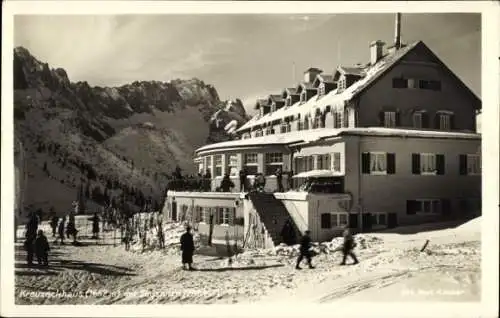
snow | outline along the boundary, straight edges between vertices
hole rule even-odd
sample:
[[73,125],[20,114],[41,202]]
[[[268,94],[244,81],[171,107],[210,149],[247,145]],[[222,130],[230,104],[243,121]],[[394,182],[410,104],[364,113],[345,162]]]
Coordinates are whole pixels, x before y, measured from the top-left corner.
[[[259,250],[248,250],[231,258],[208,257],[194,253],[195,271],[181,271],[179,250],[175,245],[183,228],[183,224],[173,223],[164,225],[166,243],[170,246],[164,250],[158,249],[154,239],[154,230],[148,232],[146,236],[151,238],[144,252],[138,242],[133,243],[129,252],[125,251],[124,246],[113,240],[113,232],[105,232],[98,242],[86,239],[85,218],[77,218],[77,225],[82,233],[81,246],[51,244],[50,266],[46,269],[37,267],[29,268],[24,266],[24,252],[20,251],[21,242],[16,243],[16,304],[158,304],[173,303],[222,304],[233,303],[291,301],[295,302],[324,303],[336,301],[370,301],[453,300],[476,301],[480,299],[481,268],[480,231],[481,217],[459,226],[431,232],[432,225],[413,226],[411,230],[421,228],[423,232],[415,234],[396,234],[394,230],[354,235],[357,246],[355,250],[361,264],[354,266],[339,266],[342,255],[336,251],[342,242],[342,238],[335,238],[329,242],[315,243],[313,263],[317,268],[311,270],[306,267],[300,272],[294,269],[298,247],[280,245],[273,249]],[[87,297],[35,297],[28,292],[50,292],[87,293]],[[158,214],[144,213],[136,218],[142,224],[157,220]],[[424,252],[419,252],[426,239],[431,240]],[[41,226],[48,232],[48,223]],[[405,227],[396,230],[404,233]]]
[[330,177],[338,175],[339,174],[331,170],[312,170],[310,171],[304,172],[294,175],[293,178],[299,178],[318,177]]

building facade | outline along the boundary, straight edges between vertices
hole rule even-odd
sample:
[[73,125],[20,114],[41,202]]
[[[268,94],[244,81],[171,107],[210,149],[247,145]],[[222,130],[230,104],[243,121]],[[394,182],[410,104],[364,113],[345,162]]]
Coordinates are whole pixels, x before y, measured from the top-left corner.
[[[172,200],[204,208],[216,205],[215,210],[239,202],[234,211],[233,221],[238,216],[241,221],[227,225],[239,227],[241,244],[264,246],[281,243],[285,222],[291,220],[298,235],[307,229],[312,231],[313,240],[329,240],[347,226],[362,231],[448,219],[465,218],[481,212],[481,136],[476,133],[476,116],[481,108],[481,102],[467,86],[421,41],[407,45],[401,44],[397,30],[395,43],[386,52],[382,41],[370,43],[370,61],[366,64],[347,67],[340,66],[328,74],[317,68],[311,68],[306,71],[302,82],[277,94],[258,100],[255,106],[258,114],[237,130],[240,139],[203,146],[197,150],[195,159],[202,171],[209,170],[212,177],[211,190],[217,189],[225,175],[229,175],[235,186],[225,199],[207,199],[208,193],[169,192],[167,208],[171,214]],[[242,193],[239,177],[240,170],[245,170],[251,185],[258,174],[265,175],[265,195]],[[326,177],[331,181],[328,193],[301,189],[303,182],[317,176]],[[179,215],[170,215],[171,219],[179,220]],[[276,177],[277,171],[282,171],[282,178]],[[278,185],[280,178],[283,190]]]

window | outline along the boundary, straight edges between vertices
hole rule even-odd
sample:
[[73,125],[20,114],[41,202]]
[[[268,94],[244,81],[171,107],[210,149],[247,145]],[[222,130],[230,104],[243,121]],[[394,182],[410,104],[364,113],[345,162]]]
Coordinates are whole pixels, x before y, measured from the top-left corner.
[[274,134],[275,131],[274,130],[272,127],[270,127],[266,129],[266,135],[270,135]]
[[442,210],[441,200],[435,199],[420,199],[416,200],[407,200],[407,214],[411,215],[420,214],[440,214]]
[[208,224],[210,220],[209,218],[210,216],[210,212],[211,212],[209,207],[202,207],[201,213],[200,216],[200,223],[206,223]]
[[251,138],[251,134],[249,133],[245,133],[242,135],[242,139],[247,139]]
[[322,170],[331,170],[331,155],[329,154],[326,154],[322,155],[318,155],[317,158],[317,169]]
[[395,154],[391,153],[379,152],[372,152],[368,153],[362,153],[362,172],[365,174],[380,175],[391,174],[395,174],[396,170],[395,163]]
[[286,106],[291,106],[292,104],[292,97],[290,96],[289,95],[286,99]]
[[342,227],[348,225],[348,215],[345,213],[332,213],[331,216],[331,227]]
[[408,88],[413,89],[419,88],[418,87],[418,80],[414,79],[407,79],[407,84]]
[[234,154],[229,156],[229,162],[228,167],[230,176],[237,176],[239,172],[238,171],[238,156]]
[[283,123],[280,127],[280,133],[286,133],[291,131],[291,125],[288,123]]
[[255,137],[259,137],[263,136],[263,132],[262,129],[258,129],[260,130],[256,130],[255,133]]
[[312,129],[322,128],[321,125],[321,117],[319,116],[315,116],[313,120]]
[[323,83],[321,83],[318,88],[318,95],[321,96],[325,95],[325,84]]
[[334,114],[334,128],[341,128],[342,126],[342,111],[336,111]]
[[417,112],[413,114],[413,127],[416,128],[422,128],[422,114],[421,112]]
[[443,175],[445,171],[445,160],[444,155],[440,154],[424,153],[419,154],[412,154],[412,174],[429,175]]
[[348,219],[347,214],[338,214],[338,223],[340,227],[348,225]]
[[426,112],[424,111],[415,111],[413,114],[412,119],[413,117],[413,127],[416,128],[429,128],[428,120],[428,116]]
[[211,176],[213,172],[212,170],[212,166],[211,161],[212,157],[210,156],[208,156],[206,157],[207,169],[210,173]]
[[436,127],[442,130],[451,130],[452,128],[452,113],[447,113],[441,112],[436,114]]
[[265,163],[266,165],[265,170],[265,174],[269,176],[270,175],[274,175],[277,169],[278,168],[282,168],[283,162],[283,154],[281,153],[266,153],[265,158]]
[[387,226],[387,213],[383,212],[376,212],[371,214],[371,225],[374,226]]
[[233,225],[235,216],[235,208],[231,207],[226,207],[222,208],[219,208],[219,224],[224,225]]
[[464,154],[459,156],[460,175],[480,175],[481,173],[481,160],[480,155],[474,154]]
[[321,214],[321,228],[324,229],[328,229],[332,227],[332,215],[329,213],[325,213]]
[[306,102],[306,91],[303,91],[300,95],[300,102]]
[[346,82],[345,78],[342,78],[338,80],[338,85],[337,87],[338,91],[342,91],[346,89]]
[[222,176],[222,165],[223,167],[222,160],[222,155],[216,155],[214,156],[215,170],[215,177]]
[[419,83],[419,88],[422,89],[438,91],[442,90],[441,89],[441,83],[440,81],[430,80],[420,80]]
[[408,87],[408,83],[406,79],[400,78],[393,78],[393,83],[392,81],[393,88],[406,88]]
[[341,172],[341,156],[340,152],[334,152],[333,155],[332,170],[336,172]]
[[396,112],[391,111],[387,111],[383,113],[384,117],[383,118],[383,123],[384,127],[388,128],[392,127],[396,127]]
[[258,165],[257,154],[255,153],[249,153],[244,155],[244,163],[245,169],[248,175],[253,175],[257,174],[258,170]]

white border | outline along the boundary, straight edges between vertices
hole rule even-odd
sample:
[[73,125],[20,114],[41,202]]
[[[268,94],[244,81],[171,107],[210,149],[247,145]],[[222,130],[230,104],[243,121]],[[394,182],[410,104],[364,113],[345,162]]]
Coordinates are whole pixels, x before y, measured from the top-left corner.
[[[192,1],[188,2],[132,1],[7,1],[3,3],[2,18],[3,36],[2,47],[2,149],[1,175],[2,185],[1,244],[1,316],[29,316],[52,317],[75,316],[90,317],[95,315],[111,317],[145,316],[152,317],[162,316],[247,317],[261,316],[294,317],[315,316],[336,317],[421,317],[425,316],[454,317],[496,317],[498,310],[498,244],[499,148],[498,144],[499,96],[499,6],[496,1],[390,2],[260,2]],[[197,13],[201,14],[220,13],[343,13],[383,13],[482,12],[482,68],[483,134],[482,145],[483,167],[483,208],[482,303],[370,303],[365,306],[359,303],[342,306],[339,302],[328,305],[277,303],[270,305],[215,305],[161,306],[157,305],[105,306],[14,306],[14,269],[12,237],[13,209],[13,135],[13,117],[12,102],[12,90],[13,14],[124,14]]]

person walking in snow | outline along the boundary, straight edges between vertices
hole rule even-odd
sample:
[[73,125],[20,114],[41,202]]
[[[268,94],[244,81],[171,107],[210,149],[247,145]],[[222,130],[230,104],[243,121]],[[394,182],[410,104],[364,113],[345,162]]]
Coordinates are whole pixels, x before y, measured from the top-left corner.
[[51,217],[50,224],[52,231],[52,237],[56,237],[58,224],[59,222],[59,218],[54,210],[54,208],[51,208]]
[[39,224],[37,215],[34,213],[32,213],[31,217],[26,226],[26,239],[24,243],[24,247],[27,252],[27,263],[30,267],[33,263],[34,249],[34,244],[36,237],[37,233],[38,225]]
[[58,226],[58,233],[60,240],[60,244],[63,245],[64,245],[64,236],[65,223],[66,217],[65,219],[64,215],[61,221]]
[[39,265],[49,266],[48,265],[48,252],[50,251],[50,247],[46,236],[44,235],[43,230],[38,230],[38,234],[35,240],[35,253],[37,257],[37,261]]
[[301,269],[300,264],[304,258],[306,258],[309,268],[313,269],[312,262],[312,258],[310,250],[312,241],[311,240],[310,235],[310,231],[306,230],[303,237],[301,238],[300,245],[300,254],[297,260],[296,266],[295,268],[299,270]]
[[191,227],[188,225],[186,228],[186,232],[182,235],[180,239],[182,255],[182,263],[184,271],[186,268],[186,264],[188,265],[187,269],[191,270],[195,269],[192,267],[193,259],[193,254],[195,249],[193,237],[190,231],[191,231]]
[[248,189],[246,189],[247,180],[247,176],[246,169],[244,168],[239,171],[240,187],[240,192],[244,192]]
[[73,214],[72,213],[69,215],[69,219],[66,228],[66,234],[68,239],[71,235],[73,238],[73,243],[76,243],[77,238],[77,234],[78,230],[76,228],[75,222],[75,218]]
[[353,259],[354,263],[352,264],[357,264],[359,263],[357,259],[355,254],[353,252],[355,245],[354,239],[348,227],[345,227],[343,234],[344,241],[342,246],[343,258],[342,263],[339,265],[346,265],[346,260],[348,255],[349,256]]
[[100,231],[99,225],[100,219],[97,213],[98,212],[96,212],[93,217],[92,217],[88,220],[92,221],[92,239],[98,239],[99,229]]

